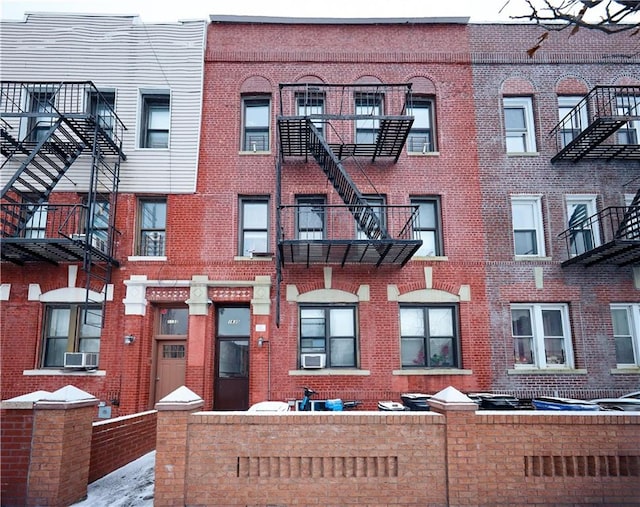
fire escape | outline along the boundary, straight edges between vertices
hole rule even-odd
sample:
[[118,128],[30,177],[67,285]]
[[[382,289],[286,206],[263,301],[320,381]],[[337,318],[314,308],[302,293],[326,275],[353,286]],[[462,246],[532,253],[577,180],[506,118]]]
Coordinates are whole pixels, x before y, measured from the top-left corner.
[[[314,264],[358,264],[404,266],[423,243],[413,235],[417,217],[416,206],[390,206],[380,202],[374,203],[358,189],[345,166],[345,161],[349,158],[357,167],[359,158],[398,160],[406,141],[414,119],[410,114],[411,100],[411,84],[346,85],[297,83],[280,85],[278,125],[279,143],[279,159],[277,163],[277,218],[278,270],[286,264],[301,264],[307,266]],[[281,200],[281,179],[283,167],[290,159],[307,161],[310,157],[315,161],[345,204],[330,205],[320,200],[283,204]],[[385,110],[397,112],[396,116],[385,114]]]
[[[1,259],[24,267],[34,263],[58,264],[80,262],[86,274],[87,304],[90,291],[101,293],[110,281],[112,269],[120,264],[114,257],[115,218],[120,162],[126,159],[122,146],[122,135],[125,128],[113,110],[113,94],[102,93],[90,82],[5,82],[0,83],[0,153],[5,157],[0,167],[3,187],[0,197]],[[86,190],[86,194],[60,193],[62,202],[53,191],[62,179],[70,180],[69,170],[77,161],[76,167],[88,168],[73,172],[73,183]]]
[[[565,161],[577,162],[590,159],[625,160],[640,164],[640,86],[597,86],[566,115],[550,133],[556,140],[557,154],[551,159],[553,163]],[[567,247],[568,260],[562,262],[563,266],[578,264],[586,266],[601,264],[613,264],[619,266],[640,264],[640,189],[636,186],[633,191],[634,196],[628,206],[609,206],[591,216],[578,212],[569,219],[569,228],[559,235]],[[637,178],[628,184],[638,184]]]

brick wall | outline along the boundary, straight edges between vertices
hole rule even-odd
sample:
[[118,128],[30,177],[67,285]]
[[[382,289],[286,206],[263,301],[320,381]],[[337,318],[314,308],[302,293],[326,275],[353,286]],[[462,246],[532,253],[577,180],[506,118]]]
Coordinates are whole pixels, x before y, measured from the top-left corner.
[[357,412],[264,414],[160,411],[158,433],[166,435],[166,443],[159,438],[156,461],[155,505],[318,505],[494,506],[499,505],[636,505],[640,494],[640,415],[623,412],[581,415],[530,411],[506,412],[477,412],[468,404],[458,407],[445,404],[431,412]]
[[93,423],[93,431],[91,443],[91,453],[89,473],[89,483],[98,479],[151,451],[155,449],[156,441],[156,434],[157,412],[151,411]]
[[22,410],[3,409],[0,413],[2,422],[0,426],[1,458],[0,463],[1,485],[0,496],[2,500],[2,505],[22,505],[26,504],[27,484],[27,477],[29,464],[33,424],[33,413]]

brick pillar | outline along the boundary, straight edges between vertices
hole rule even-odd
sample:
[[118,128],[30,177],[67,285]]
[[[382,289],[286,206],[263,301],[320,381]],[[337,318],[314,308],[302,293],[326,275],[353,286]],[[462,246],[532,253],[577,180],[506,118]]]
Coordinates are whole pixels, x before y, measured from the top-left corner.
[[477,439],[476,422],[476,416],[477,404],[453,387],[449,387],[430,398],[429,403],[432,411],[443,414],[446,418],[446,456],[447,490],[448,505],[456,506],[471,505],[478,505],[478,481],[477,477],[478,457],[476,446]]
[[184,386],[182,386],[158,402],[155,407],[158,411],[157,426],[154,497],[154,507],[167,506],[185,505],[186,495],[185,489],[188,429],[188,420],[191,412],[201,409],[205,403],[200,397]]
[[17,407],[16,403],[2,402],[3,407],[0,414],[2,422],[0,426],[1,442],[1,462],[0,475],[1,483],[0,496],[3,506],[10,507],[27,505],[27,483],[33,425],[33,403],[29,403],[28,410]]
[[21,461],[13,472],[20,476],[16,478],[18,487],[12,492],[17,495],[23,495],[25,501],[18,504],[30,506],[41,505],[64,507],[86,498],[91,450],[92,424],[99,400],[91,395],[72,386],[66,386],[53,393],[39,392],[3,401],[1,407],[17,418],[19,409],[23,411],[22,416],[23,423],[19,440],[25,442],[29,428],[27,421],[31,417],[30,453],[27,466]]

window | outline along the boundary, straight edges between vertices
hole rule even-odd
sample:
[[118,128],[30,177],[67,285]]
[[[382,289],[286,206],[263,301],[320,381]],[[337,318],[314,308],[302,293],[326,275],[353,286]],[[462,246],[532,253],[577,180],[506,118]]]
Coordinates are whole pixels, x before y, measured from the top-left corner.
[[90,112],[95,118],[99,126],[110,134],[112,132],[114,124],[115,92],[111,91],[92,92],[89,97],[90,105]]
[[[367,93],[358,93],[355,97],[355,115],[362,116],[378,117],[382,114],[383,106],[383,98],[381,94]],[[375,144],[379,127],[379,118],[367,118],[365,119],[356,119],[355,123],[356,131],[356,144]]]
[[414,121],[407,140],[408,151],[411,153],[425,153],[435,151],[435,145],[433,131],[433,103],[431,99],[414,97],[411,106],[408,110],[408,114],[414,117]]
[[415,255],[418,256],[438,256],[443,255],[440,215],[440,204],[438,198],[411,198],[411,204],[418,207],[418,215],[417,220],[414,226],[414,237],[423,241],[422,245]]
[[300,307],[300,354],[311,353],[326,353],[326,367],[356,367],[356,308],[352,306],[320,306],[318,307]]
[[570,242],[570,254],[574,256],[582,254],[600,245],[598,222],[594,219],[586,220],[596,214],[596,200],[595,196],[567,196],[566,199],[568,223],[568,228],[571,229],[569,240]]
[[268,152],[270,148],[270,100],[268,97],[256,98],[243,98],[243,131],[242,150],[253,152]]
[[583,100],[583,97],[577,96],[559,96],[558,102],[559,121],[563,122],[560,132],[561,140],[561,145],[563,148],[579,135],[588,125],[587,102],[582,102],[578,110],[573,111],[576,106]]
[[[23,238],[42,239],[46,238],[46,230],[48,207],[47,203],[37,204],[31,204],[31,200],[23,202],[22,212],[24,213],[26,221],[23,231]],[[35,199],[35,195],[31,197]]]
[[240,249],[241,255],[250,257],[257,253],[267,253],[269,250],[268,232],[269,218],[269,202],[268,198],[241,198],[240,203],[241,215],[240,222],[241,226],[240,235]]
[[536,148],[534,126],[532,104],[532,99],[528,97],[508,97],[510,98],[503,98],[506,141],[506,151],[509,153],[515,153],[536,152]]
[[188,323],[188,308],[161,308],[159,311],[159,327],[160,325],[159,334],[162,335],[187,335]]
[[[297,98],[297,116],[303,116],[312,117],[315,115],[320,115],[324,114],[324,97],[320,92],[312,93],[311,94],[299,95]],[[324,127],[324,121],[312,118],[312,122],[323,137],[325,136]]]
[[141,199],[139,202],[139,242],[137,255],[146,256],[165,256],[166,232],[166,220],[167,204],[166,199]]
[[457,316],[457,306],[451,305],[431,305],[429,306],[404,306],[400,308],[401,362],[403,368],[422,367],[459,367],[459,342]]
[[[383,196],[371,196],[363,195],[364,199],[369,205],[373,210],[374,215],[379,219],[382,226],[385,228],[386,224],[385,207],[384,209],[385,200]],[[366,233],[362,230],[356,221],[356,238],[359,240],[365,240],[369,239]]]
[[515,256],[545,256],[541,207],[541,197],[512,197],[512,214]]
[[316,240],[325,238],[325,214],[326,200],[324,196],[301,196],[296,199],[297,205],[297,238],[303,240]]
[[615,341],[616,361],[618,366],[630,366],[635,367],[640,366],[640,304],[611,304],[611,313],[613,328],[613,333]]
[[43,113],[42,116],[29,117],[28,126],[29,131],[28,136],[29,140],[38,143],[43,141],[47,138],[47,133],[53,124],[53,118],[52,116],[54,112],[53,105],[55,98],[54,91],[45,87],[31,90],[29,96],[29,103],[28,108],[31,113]]
[[102,319],[102,311],[100,307],[89,307],[89,311],[85,312],[84,304],[72,304],[70,305],[57,305],[47,306],[45,311],[44,342],[42,361],[42,367],[57,367],[62,368],[64,364],[64,352],[100,352],[100,339]]
[[166,93],[156,93],[154,94],[143,94],[142,99],[142,114],[140,148],[148,148],[165,149],[169,147],[170,111],[170,96]]
[[[617,142],[620,144],[640,144],[640,120],[635,119],[629,121],[621,128],[617,132]],[[617,114],[620,116],[632,116],[637,117],[640,113],[640,96],[626,95],[617,97]]]
[[541,368],[573,368],[573,358],[568,316],[568,307],[564,304],[511,304],[512,333],[514,344],[514,362],[516,367]]

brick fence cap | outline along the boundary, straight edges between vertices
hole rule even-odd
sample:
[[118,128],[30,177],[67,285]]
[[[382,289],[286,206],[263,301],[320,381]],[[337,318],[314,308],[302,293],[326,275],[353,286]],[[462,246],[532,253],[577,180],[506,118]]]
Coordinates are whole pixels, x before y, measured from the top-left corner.
[[476,404],[470,398],[455,388],[450,386],[432,396],[431,400],[435,400],[446,403],[471,403]]
[[49,391],[40,390],[34,392],[22,395],[2,401],[1,408],[10,409],[19,409],[32,408],[34,403],[38,401],[42,400],[51,395]]
[[94,396],[72,385],[68,385],[51,393],[38,401],[55,402],[63,402],[67,403],[72,402],[90,401],[97,400]]
[[166,403],[170,404],[185,403],[185,404],[194,402],[203,401],[202,398],[185,386],[181,386],[157,402],[160,404]]

